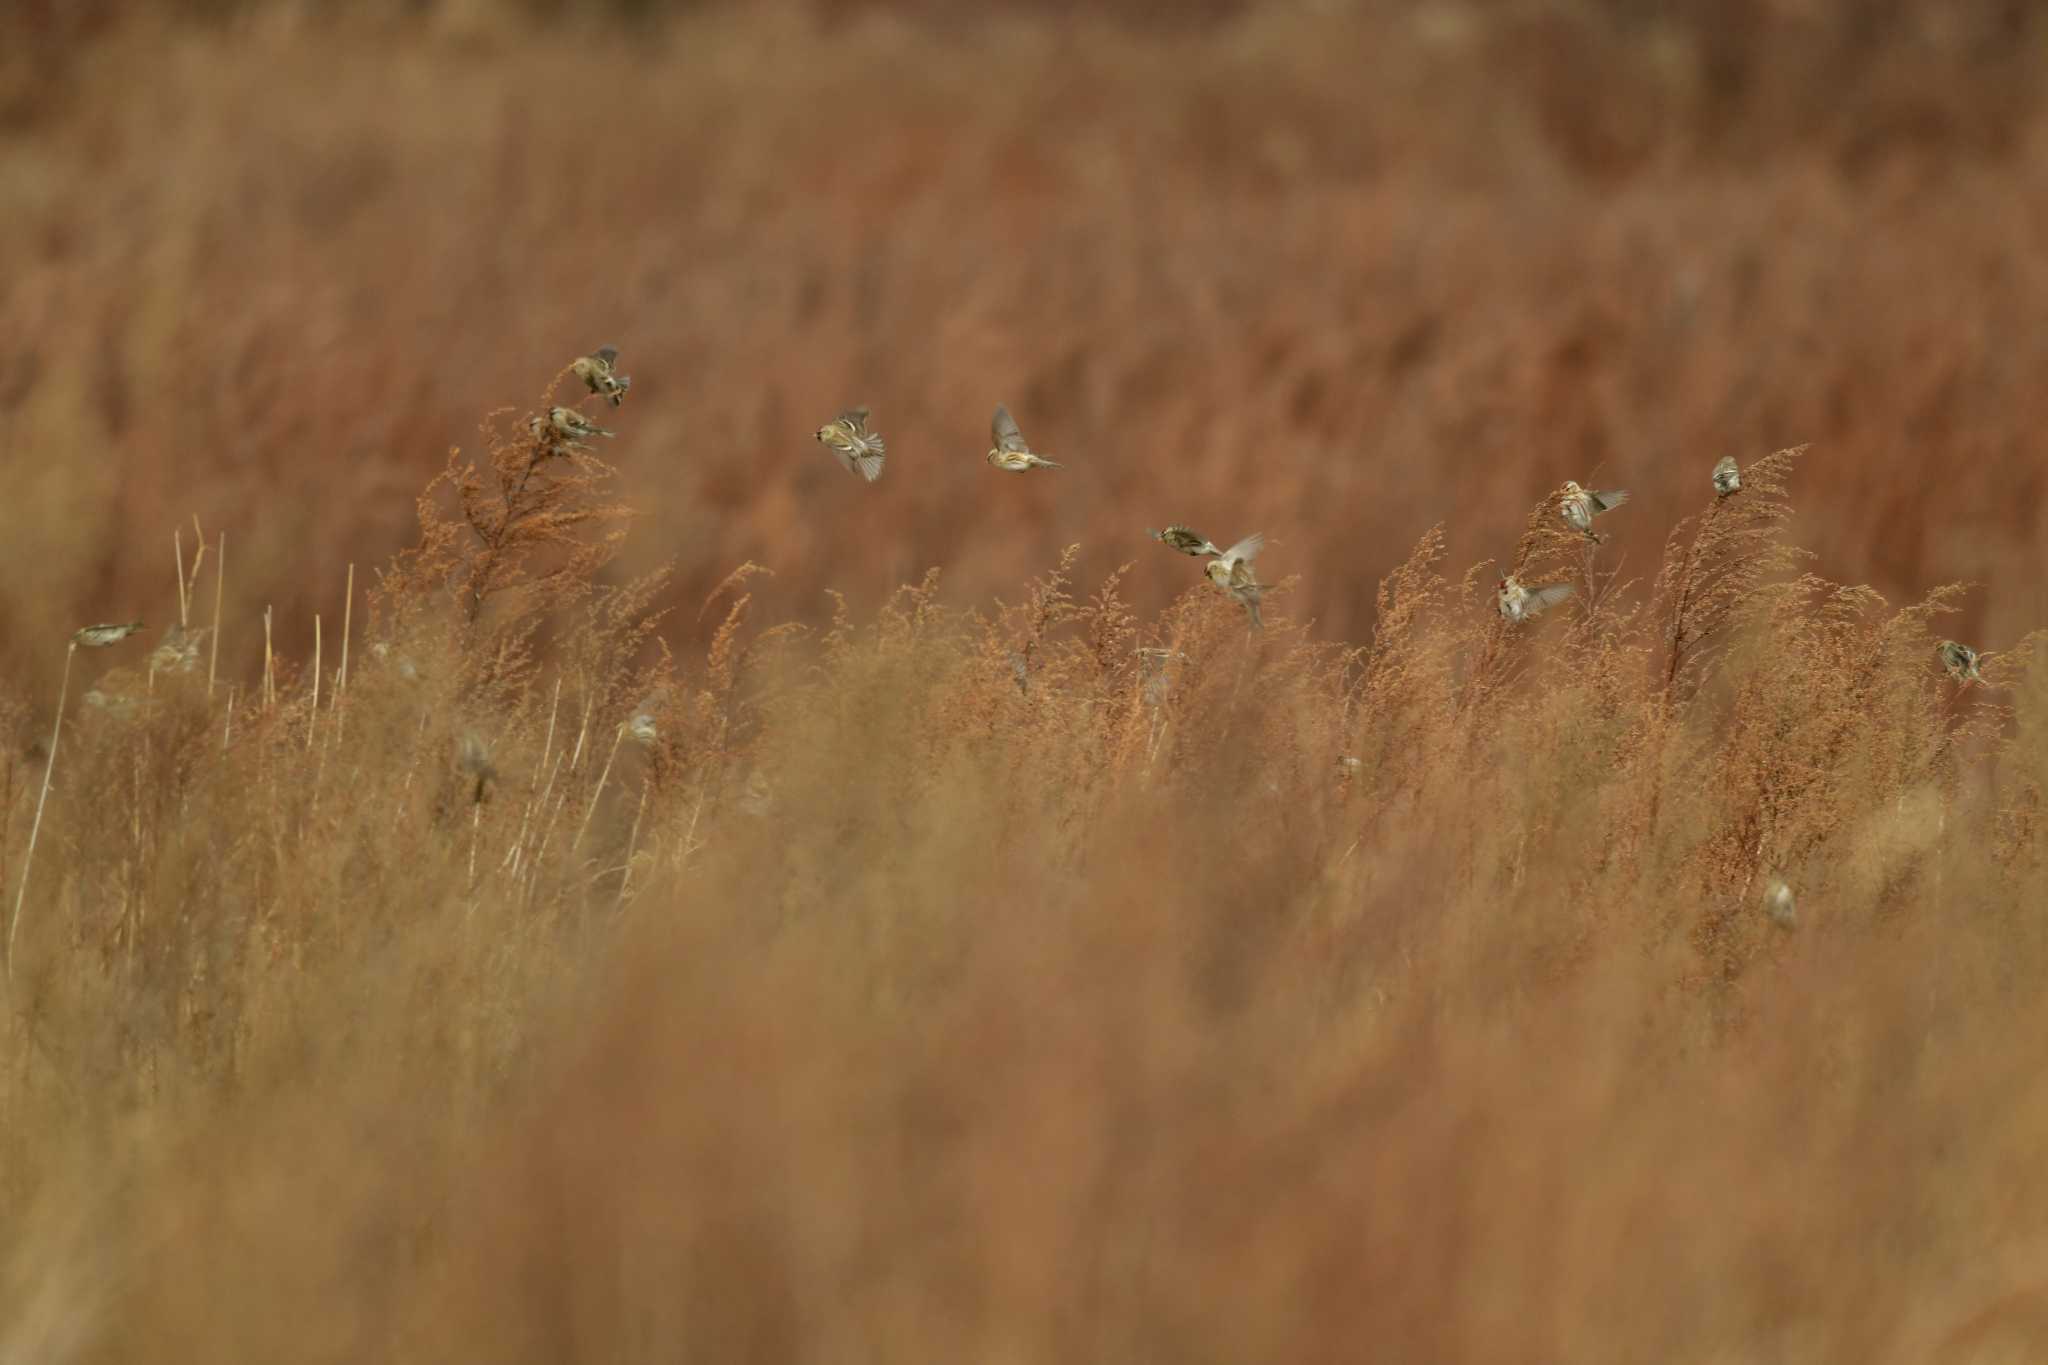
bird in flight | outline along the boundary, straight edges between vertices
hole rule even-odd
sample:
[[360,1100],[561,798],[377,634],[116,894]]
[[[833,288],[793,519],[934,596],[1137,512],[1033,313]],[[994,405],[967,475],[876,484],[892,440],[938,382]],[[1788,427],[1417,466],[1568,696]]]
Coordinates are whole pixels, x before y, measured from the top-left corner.
[[845,411],[816,431],[815,438],[835,454],[845,469],[858,473],[870,483],[881,476],[886,451],[882,437],[869,428],[870,409],[856,406]]
[[1006,406],[998,404],[994,412],[991,428],[993,444],[987,455],[988,462],[997,468],[1013,472],[1020,472],[1034,467],[1059,468],[1063,466],[1030,450]]

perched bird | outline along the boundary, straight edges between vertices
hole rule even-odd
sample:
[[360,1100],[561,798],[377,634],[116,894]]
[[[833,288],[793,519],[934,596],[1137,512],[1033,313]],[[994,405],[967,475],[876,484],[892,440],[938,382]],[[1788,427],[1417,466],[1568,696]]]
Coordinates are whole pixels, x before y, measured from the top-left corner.
[[1222,551],[1204,537],[1181,525],[1170,525],[1159,531],[1147,530],[1146,534],[1169,548],[1192,557],[1221,555]]
[[[416,681],[422,676],[417,666],[409,655],[401,653],[397,656],[397,670],[402,678],[409,682]],[[379,641],[371,646],[371,654],[381,662],[388,662],[393,654],[389,642]]]
[[1942,640],[1938,646],[1938,656],[1948,675],[1960,683],[1983,682],[1979,667],[1979,653],[1970,647],[1951,640]]
[[472,804],[479,804],[485,799],[488,783],[497,778],[498,774],[490,758],[488,746],[474,730],[465,730],[457,740],[456,771],[466,778],[473,778],[475,783],[472,798]]
[[155,701],[118,692],[109,694],[96,687],[85,692],[82,700],[85,704],[118,720],[129,720],[152,714],[159,708]]
[[1254,533],[1235,544],[1205,565],[1205,575],[1221,590],[1229,594],[1246,609],[1251,627],[1257,629],[1262,627],[1260,612],[1262,588],[1257,582],[1252,571],[1252,562],[1263,548],[1263,534]]
[[772,784],[763,770],[756,768],[749,773],[738,803],[744,813],[755,818],[765,817],[773,807],[774,797]]
[[1185,657],[1178,651],[1166,648],[1141,646],[1137,650],[1144,701],[1155,709],[1164,703],[1172,689],[1172,670],[1175,663]]
[[143,629],[145,623],[133,622],[122,624],[98,624],[81,627],[72,638],[75,644],[93,648],[108,647]]
[[1037,454],[1029,449],[1017,425],[1004,404],[998,404],[994,412],[991,429],[993,444],[987,455],[989,464],[1006,471],[1019,472],[1035,467],[1062,468],[1060,464]]
[[1563,583],[1552,584],[1534,589],[1527,588],[1514,575],[1500,579],[1497,585],[1498,605],[1501,616],[1511,622],[1522,622],[1568,599],[1574,593],[1571,585]]
[[1014,651],[1008,651],[1008,660],[1013,678],[1021,694],[1029,695],[1030,669],[1028,660],[1024,654]]
[[1767,887],[1764,898],[1764,907],[1771,920],[1781,928],[1789,930],[1796,926],[1796,911],[1794,894],[1788,884],[1780,878],[1773,878]]
[[193,672],[199,659],[199,647],[207,632],[207,628],[189,629],[180,624],[174,623],[166,629],[158,645],[149,656],[149,666],[153,672]]
[[1713,487],[1718,497],[1725,497],[1739,491],[1742,486],[1739,467],[1733,456],[1723,456],[1713,468],[1712,477]]
[[653,745],[659,739],[658,716],[660,697],[651,694],[636,706],[627,723],[627,732],[638,744]]
[[581,449],[583,438],[594,436],[614,437],[614,433],[601,427],[577,410],[559,405],[551,407],[545,416],[536,416],[530,420],[529,428],[536,438],[562,442]]
[[870,412],[865,406],[847,410],[815,432],[816,439],[832,451],[849,472],[857,472],[870,483],[881,476],[886,451],[882,437],[868,427]]
[[603,397],[615,407],[621,405],[631,384],[630,376],[617,374],[614,369],[618,353],[616,348],[607,345],[598,348],[588,355],[579,358],[572,363],[571,370],[586,386],[592,394]]
[[1594,517],[1626,502],[1630,494],[1625,490],[1589,490],[1581,488],[1576,482],[1567,480],[1559,507],[1564,521],[1574,529],[1590,537],[1596,538],[1592,528]]

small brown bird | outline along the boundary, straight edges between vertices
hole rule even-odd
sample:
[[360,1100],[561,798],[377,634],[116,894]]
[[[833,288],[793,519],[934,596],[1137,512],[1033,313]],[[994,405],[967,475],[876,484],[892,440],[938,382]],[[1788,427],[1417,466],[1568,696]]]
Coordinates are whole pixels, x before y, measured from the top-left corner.
[[601,427],[577,410],[559,405],[551,407],[545,416],[536,416],[529,421],[529,428],[536,438],[560,443],[575,448],[584,448],[583,439],[592,436],[614,437],[614,433]]
[[[397,656],[396,668],[401,677],[408,682],[414,682],[419,680],[421,673],[414,661],[409,655],[400,652]],[[381,663],[389,662],[392,656],[392,646],[387,642],[379,641],[371,646],[371,654]]]
[[1627,490],[1589,490],[1581,488],[1576,482],[1567,480],[1560,502],[1560,511],[1565,522],[1574,529],[1591,538],[1597,538],[1592,528],[1594,517],[1626,502],[1630,496]]
[[1942,640],[1938,646],[1937,654],[1945,670],[1952,679],[1965,684],[1984,681],[1978,668],[1980,657],[1977,651],[1970,647],[1951,640]]
[[1770,919],[1782,929],[1790,930],[1796,927],[1797,919],[1794,892],[1782,878],[1773,878],[1768,885],[1764,899],[1764,907]]
[[614,372],[618,353],[615,347],[607,345],[598,348],[586,356],[580,357],[572,363],[571,369],[593,394],[603,397],[616,408],[622,404],[631,384],[631,377]]
[[756,768],[749,773],[738,803],[743,813],[755,818],[762,818],[769,814],[775,804],[772,784],[763,770]]
[[165,631],[158,645],[149,656],[149,667],[156,673],[181,672],[188,673],[194,671],[199,660],[200,644],[208,632],[208,628],[188,629],[181,624],[173,623]]
[[1557,583],[1533,589],[1524,586],[1514,575],[1500,579],[1497,585],[1498,606],[1501,616],[1511,622],[1519,623],[1544,611],[1570,598],[1574,592],[1570,584]]
[[1181,652],[1167,648],[1141,646],[1137,650],[1144,701],[1155,709],[1164,703],[1171,693],[1176,665],[1186,657]]
[[1252,562],[1263,548],[1263,534],[1253,533],[1235,544],[1204,566],[1205,575],[1221,590],[1229,594],[1246,609],[1250,625],[1254,629],[1262,628],[1260,605],[1263,590],[1252,572]]
[[886,451],[882,437],[869,428],[870,409],[856,406],[843,412],[838,417],[817,430],[815,438],[833,452],[848,471],[858,473],[869,482],[877,480],[882,473]]
[[1032,452],[1028,447],[1017,425],[1004,404],[998,404],[993,415],[991,429],[993,444],[987,455],[987,460],[993,466],[1010,472],[1020,472],[1034,467],[1063,468],[1061,464]]
[[1713,468],[1712,483],[1717,496],[1724,498],[1740,490],[1742,486],[1739,467],[1733,456],[1724,456]]
[[488,784],[499,776],[491,760],[488,745],[474,730],[465,730],[458,739],[455,768],[462,777],[475,779],[471,803],[480,804],[486,797]]
[[81,627],[72,638],[75,644],[91,648],[103,648],[115,644],[144,629],[144,622],[134,622],[121,624],[98,624]]
[[86,692],[82,699],[85,705],[100,711],[117,720],[130,720],[153,714],[159,709],[159,703],[150,699],[136,697],[122,692],[108,693],[95,686]]
[[1221,555],[1222,551],[1204,537],[1181,525],[1169,525],[1161,531],[1147,530],[1146,534],[1169,548],[1192,557]]
[[659,740],[659,714],[662,698],[657,694],[650,694],[635,707],[627,723],[627,734],[639,744],[652,746]]

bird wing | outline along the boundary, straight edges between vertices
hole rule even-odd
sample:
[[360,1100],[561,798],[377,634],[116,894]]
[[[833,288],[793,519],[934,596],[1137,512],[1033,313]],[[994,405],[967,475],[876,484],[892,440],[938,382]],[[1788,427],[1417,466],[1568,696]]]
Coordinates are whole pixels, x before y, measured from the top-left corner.
[[599,359],[609,369],[617,360],[618,352],[616,348],[609,345],[597,347],[591,354],[593,358]]
[[1252,560],[1261,552],[1264,543],[1263,534],[1255,532],[1233,545],[1219,557],[1228,563],[1247,562]]
[[857,472],[856,460],[851,450],[844,445],[828,442],[827,447],[835,456],[847,472]]
[[1595,491],[1589,490],[1588,495],[1595,504],[1596,510],[1604,512],[1620,505],[1628,500],[1629,494],[1628,490],[1605,490]]
[[846,410],[840,414],[838,420],[857,432],[864,428],[869,419],[871,414],[869,409],[865,407],[854,407]]
[[1732,456],[1723,456],[1714,467],[1713,472],[1716,477],[1737,472],[1737,463]]
[[1573,595],[1572,585],[1560,583],[1530,590],[1524,608],[1525,615],[1534,615],[1568,599]]
[[1028,449],[1020,430],[1005,405],[997,404],[992,420],[991,431],[995,447],[1002,452],[1028,453]]
[[855,462],[860,473],[868,482],[874,482],[880,477],[884,463],[884,455],[878,447],[862,455]]

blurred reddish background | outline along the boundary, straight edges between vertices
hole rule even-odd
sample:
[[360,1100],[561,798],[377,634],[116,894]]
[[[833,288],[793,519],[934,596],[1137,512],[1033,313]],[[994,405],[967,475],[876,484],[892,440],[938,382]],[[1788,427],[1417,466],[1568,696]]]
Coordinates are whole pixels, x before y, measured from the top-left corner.
[[[1221,542],[1263,528],[1269,576],[1301,575],[1279,608],[1353,639],[1370,629],[1375,581],[1440,519],[1458,566],[1504,552],[1532,501],[1567,477],[1636,489],[1611,550],[1647,579],[1672,521],[1705,500],[1713,460],[1810,440],[1796,533],[1826,573],[1906,597],[1950,579],[1983,583],[1958,631],[1991,649],[2048,620],[2039,575],[2048,335],[2048,18],[2014,0],[1730,0],[1139,5],[860,3],[742,7],[554,2],[98,4],[18,6],[0,21],[0,526],[0,652],[17,686],[53,689],[64,634],[86,619],[173,618],[171,530],[193,516],[228,537],[226,665],[250,670],[269,603],[285,649],[310,652],[314,611],[337,620],[347,564],[369,570],[412,538],[415,493],[491,407],[536,404],[546,379],[578,352],[611,341],[636,382],[607,449],[644,517],[616,573],[676,561],[679,638],[706,590],[743,559],[768,564],[761,618],[819,618],[834,587],[862,606],[935,564],[959,600],[1010,592],[1078,540],[1084,584],[1135,558],[1128,596],[1152,606],[1197,580],[1194,565],[1142,540],[1141,528],[1181,519]],[[809,433],[850,402],[870,403],[892,459],[875,487],[845,475]],[[1012,478],[981,463],[996,400],[1066,472]]]

